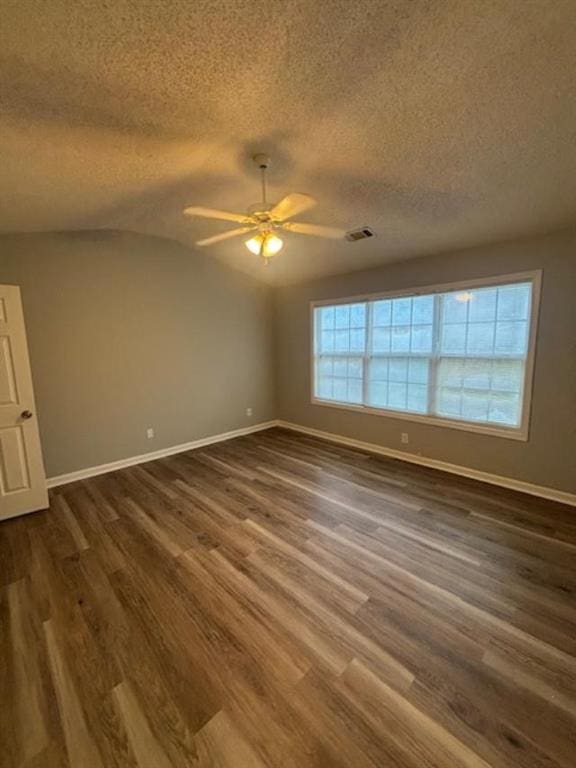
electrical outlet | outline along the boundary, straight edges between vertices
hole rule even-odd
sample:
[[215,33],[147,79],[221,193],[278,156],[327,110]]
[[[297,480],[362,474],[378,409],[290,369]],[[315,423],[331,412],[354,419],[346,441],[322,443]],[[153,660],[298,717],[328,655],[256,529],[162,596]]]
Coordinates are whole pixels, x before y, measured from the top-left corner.
[[410,443],[409,442],[409,438],[408,433],[403,432],[402,434],[401,432],[401,443],[406,444]]
[[153,428],[148,428],[146,432],[146,434],[148,439],[153,439],[155,435],[154,430]]
[[253,415],[253,411],[251,407],[247,407],[249,408],[246,408],[246,415],[247,417],[251,417]]

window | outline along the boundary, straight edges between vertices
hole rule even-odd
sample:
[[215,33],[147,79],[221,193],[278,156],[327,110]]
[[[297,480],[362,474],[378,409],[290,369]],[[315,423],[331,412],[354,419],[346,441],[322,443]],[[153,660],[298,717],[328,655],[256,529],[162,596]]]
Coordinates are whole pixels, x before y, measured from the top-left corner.
[[525,438],[534,336],[535,298],[539,274],[531,274],[492,281],[433,289],[411,294],[372,297],[359,301],[314,305],[314,357],[313,400],[318,403],[340,405],[376,412],[392,412],[396,415],[517,437]]

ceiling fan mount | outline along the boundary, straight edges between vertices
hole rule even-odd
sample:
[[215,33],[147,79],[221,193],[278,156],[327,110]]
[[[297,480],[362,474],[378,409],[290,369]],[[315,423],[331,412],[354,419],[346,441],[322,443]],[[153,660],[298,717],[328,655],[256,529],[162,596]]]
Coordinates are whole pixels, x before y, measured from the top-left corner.
[[269,156],[263,153],[258,153],[253,156],[253,160],[257,166],[261,169],[267,169],[269,166],[271,161]]
[[319,225],[288,221],[298,214],[315,206],[317,201],[310,196],[302,193],[289,194],[276,204],[269,203],[266,194],[266,173],[271,162],[268,155],[261,153],[252,156],[261,173],[261,201],[250,206],[245,214],[235,213],[216,209],[193,206],[183,210],[185,215],[237,222],[240,227],[197,241],[195,245],[202,246],[210,245],[224,240],[249,233],[255,233],[245,244],[251,252],[261,256],[267,264],[269,259],[282,248],[283,242],[277,234],[283,230],[296,233],[334,239],[342,239],[345,234],[344,230]]

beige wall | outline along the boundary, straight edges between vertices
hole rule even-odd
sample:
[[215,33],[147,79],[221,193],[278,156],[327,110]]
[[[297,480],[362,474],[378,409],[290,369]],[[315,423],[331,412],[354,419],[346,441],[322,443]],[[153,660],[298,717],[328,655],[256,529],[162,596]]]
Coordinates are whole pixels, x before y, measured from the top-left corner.
[[[35,390],[47,473],[52,476],[148,452],[272,419],[275,415],[271,337],[271,290],[224,266],[207,254],[197,253],[173,242],[126,233],[97,232],[2,236],[0,240],[0,283],[19,284],[22,291]],[[155,427],[156,439],[146,439],[146,427]],[[253,407],[253,417],[246,417],[246,407]]]
[[[402,430],[410,434],[409,450],[433,458],[568,491],[576,492],[576,231],[410,261],[276,290],[276,343],[273,349],[271,290],[225,267],[212,258],[169,241],[126,233],[106,232],[1,236],[0,241],[0,283],[20,284],[22,291],[47,475],[52,476],[125,458],[278,417],[303,425],[398,449]],[[544,269],[530,436],[526,443],[384,417],[310,405],[309,301],[537,269]],[[156,429],[156,438],[148,441],[145,432],[150,425]],[[276,370],[278,408],[275,401],[273,356]],[[246,407],[253,407],[253,418],[245,417]]]
[[[570,492],[576,492],[576,230],[537,238],[397,263],[377,269],[328,278],[277,290],[276,352],[278,416],[287,421],[400,450],[407,450],[431,458]],[[465,279],[533,270],[544,270],[536,357],[530,433],[528,443],[376,415],[365,414],[310,404],[309,302],[313,300],[353,296],[359,294],[437,284]],[[400,444],[400,432],[409,432],[409,447]],[[349,247],[362,248],[361,243]]]

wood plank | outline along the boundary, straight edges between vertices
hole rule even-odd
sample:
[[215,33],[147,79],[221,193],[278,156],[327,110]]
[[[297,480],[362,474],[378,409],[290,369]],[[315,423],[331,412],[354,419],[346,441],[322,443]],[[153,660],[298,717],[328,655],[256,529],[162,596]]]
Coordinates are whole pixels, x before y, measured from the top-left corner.
[[53,620],[48,620],[44,625],[47,646],[58,703],[67,751],[71,765],[86,768],[105,768],[102,760],[87,726],[79,699],[67,666],[64,660],[54,628]]
[[156,739],[150,728],[149,724],[145,717],[131,688],[127,683],[123,682],[114,688],[113,693],[115,701],[125,726],[131,746],[139,768],[171,768],[172,764]]
[[197,740],[199,755],[199,768],[267,768],[266,764],[261,760],[256,752],[244,738],[238,727],[225,711],[220,711],[197,735]]
[[14,687],[16,710],[18,742],[24,762],[30,760],[48,746],[49,736],[46,718],[46,708],[39,657],[43,652],[43,645],[35,630],[31,606],[27,598],[27,585],[25,580],[12,583],[8,588],[8,595],[14,671]]

